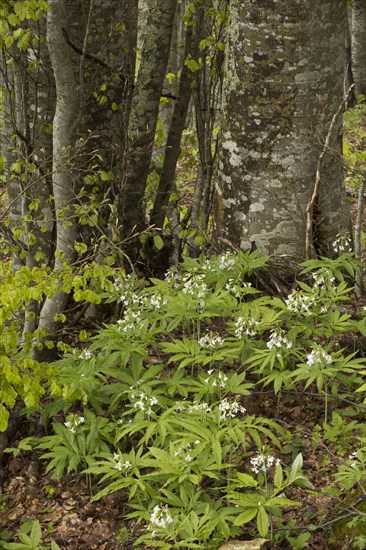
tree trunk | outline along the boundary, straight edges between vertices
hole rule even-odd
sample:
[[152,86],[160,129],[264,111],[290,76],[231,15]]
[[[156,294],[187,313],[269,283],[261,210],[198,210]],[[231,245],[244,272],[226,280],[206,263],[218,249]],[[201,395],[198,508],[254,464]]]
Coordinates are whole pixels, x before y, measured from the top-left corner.
[[123,237],[130,236],[136,230],[140,232],[145,226],[144,206],[143,202],[152,151],[161,95],[168,59],[177,0],[151,0],[149,16],[141,56],[141,61],[133,96],[133,100],[129,124],[128,137],[129,144],[127,156],[127,166],[123,191],[121,195],[120,211],[122,215],[123,227]]
[[[166,143],[164,159],[159,181],[158,189],[153,208],[150,218],[150,222],[157,228],[163,228],[166,211],[174,181],[177,163],[180,153],[180,145],[188,110],[191,94],[191,83],[190,72],[187,66],[183,64],[181,71],[177,96],[174,106]],[[184,52],[184,59],[186,59],[190,51],[192,39],[192,28],[190,25],[186,31],[186,36]]]
[[[306,1],[268,0],[232,0],[231,4],[227,51],[219,174],[215,208],[215,232],[244,249],[249,249],[253,240],[261,253],[294,255],[303,258],[305,246],[306,209],[314,188],[317,163],[333,116],[343,98],[343,86],[346,68],[345,43],[346,4],[343,0]],[[320,189],[314,214],[315,231],[314,248],[323,255],[331,254],[332,244],[338,233],[351,230],[343,177],[341,158],[341,120],[337,120],[331,143],[322,164]]]
[[354,0],[352,7],[351,30],[352,71],[355,87],[355,92],[357,98],[360,94],[366,96],[366,2],[363,0]]
[[[61,271],[64,264],[72,266],[75,256],[74,244],[77,239],[77,224],[74,211],[75,197],[71,167],[71,159],[74,152],[76,135],[76,125],[79,119],[80,109],[80,101],[79,92],[70,55],[70,50],[62,30],[66,20],[66,0],[49,0],[50,7],[47,18],[47,42],[55,79],[57,96],[55,116],[53,122],[53,176],[52,180],[56,220],[56,245],[54,267],[55,271]],[[64,311],[69,297],[68,293],[58,290],[54,297],[47,297],[40,313],[39,329],[47,329],[51,334],[57,329],[58,325],[55,315]]]

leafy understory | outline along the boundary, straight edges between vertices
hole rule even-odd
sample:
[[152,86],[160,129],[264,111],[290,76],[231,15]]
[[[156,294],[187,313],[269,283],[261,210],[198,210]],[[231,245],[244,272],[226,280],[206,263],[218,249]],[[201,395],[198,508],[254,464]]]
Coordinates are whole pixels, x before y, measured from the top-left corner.
[[[265,295],[256,288],[256,269],[266,269],[268,259],[250,252],[184,260],[178,269],[169,271],[165,279],[145,281],[119,271],[99,291],[101,301],[117,305],[121,315],[91,338],[86,348],[78,349],[63,345],[65,355],[54,364],[38,410],[45,419],[53,418],[52,431],[41,439],[27,438],[12,453],[39,452],[48,472],[59,479],[75,471],[87,477],[93,502],[119,490],[127,506],[125,539],[133,538],[136,548],[218,548],[228,539],[264,537],[279,545],[302,549],[321,526],[321,520],[304,525],[296,521],[303,499],[322,494],[309,478],[306,459],[297,443],[298,434],[290,433],[275,410],[259,415],[253,408],[252,401],[266,389],[280,401],[292,393],[301,401],[301,395],[318,394],[322,419],[312,436],[313,448],[322,440],[337,457],[337,466],[323,495],[339,504],[347,491],[349,521],[361,523],[363,516],[357,505],[365,489],[366,438],[362,412],[365,366],[363,355],[344,343],[346,335],[366,335],[365,311],[359,311],[356,319],[350,307],[353,296],[350,284],[360,264],[347,251],[334,260],[325,259],[305,262],[297,283],[286,299]],[[343,415],[339,399],[347,404],[347,416]],[[350,542],[356,548],[361,535],[356,534]]]

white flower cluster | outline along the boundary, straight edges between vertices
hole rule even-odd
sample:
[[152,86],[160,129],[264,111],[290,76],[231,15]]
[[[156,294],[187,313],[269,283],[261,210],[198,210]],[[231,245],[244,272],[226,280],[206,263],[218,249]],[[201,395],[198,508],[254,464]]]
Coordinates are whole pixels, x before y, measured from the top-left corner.
[[277,460],[272,456],[267,456],[263,454],[259,453],[259,454],[255,456],[250,459],[251,465],[251,469],[255,472],[253,473],[265,472],[271,468],[272,466],[277,465],[281,462],[278,458]]
[[166,297],[159,295],[150,295],[152,296],[147,296],[143,298],[143,305],[148,308],[150,309],[154,309],[159,310],[167,303],[167,301]]
[[344,252],[350,252],[352,249],[352,244],[351,239],[348,234],[346,234],[340,233],[335,240],[332,245],[333,250],[338,254],[342,254]]
[[126,308],[137,308],[141,306],[142,304],[142,300],[141,298],[137,293],[133,292],[126,292],[120,296],[120,300],[125,307]]
[[210,413],[211,412],[211,408],[209,407],[208,403],[204,402],[200,403],[194,403],[188,406],[188,412],[190,413],[198,411],[206,413]]
[[259,326],[259,322],[251,318],[244,319],[241,315],[237,320],[235,324],[235,334],[236,338],[241,339],[245,333],[248,336],[255,336],[257,333],[256,327]]
[[316,305],[316,298],[312,296],[308,296],[303,294],[304,293],[294,291],[288,298],[285,302],[289,310],[298,313],[302,313],[310,315],[312,314],[311,308]]
[[188,404],[186,407],[186,404],[181,404],[177,406],[175,410],[178,412],[184,411],[185,409],[189,413],[198,412],[209,413],[211,412],[211,408],[209,407],[208,403],[204,402],[200,403],[193,402],[195,403]]
[[205,379],[205,383],[210,385],[212,387],[226,388],[226,383],[228,380],[228,378],[224,373],[220,372],[215,373],[212,377],[212,374],[215,372],[211,369],[207,371],[207,372],[209,376]]
[[239,298],[241,297],[243,289],[249,288],[253,286],[252,285],[249,281],[248,283],[244,282],[240,282],[240,284],[239,284],[233,279],[229,279],[227,284],[225,285],[225,289],[236,297]]
[[169,524],[173,522],[173,519],[170,513],[167,505],[163,506],[156,505],[158,506],[155,506],[151,515],[150,516],[150,523],[159,527],[166,527],[168,523]]
[[131,309],[127,309],[124,315],[123,319],[118,320],[117,322],[118,328],[117,327],[118,332],[122,332],[126,333],[135,330],[138,323],[141,322],[141,317],[140,312],[137,312]]
[[85,422],[85,418],[81,416],[79,416],[75,414],[72,414],[67,417],[67,421],[64,422],[64,425],[69,429],[71,433],[77,433],[77,427]]
[[331,355],[327,354],[324,349],[313,349],[313,350],[307,357],[307,365],[311,366],[315,365],[319,365],[324,366],[327,364],[331,364],[332,363],[332,359]]
[[[191,462],[193,459],[191,452],[193,449],[193,444],[189,443],[188,443],[182,447],[180,447],[174,452],[174,456],[177,457],[182,454],[184,454],[184,458],[185,462]],[[195,446],[199,444],[201,440],[196,440],[194,443]]]
[[176,267],[170,267],[166,272],[165,278],[165,282],[169,284],[173,284],[173,288],[177,288],[178,287],[181,280],[181,276]]
[[[158,404],[158,399],[155,397],[150,397],[145,394],[142,390],[137,394],[133,393],[129,394],[132,400],[136,400],[133,405],[133,407],[140,410],[144,412],[149,416],[154,413],[151,407]],[[129,388],[133,390],[133,387]]]
[[118,453],[114,453],[114,455],[113,456],[116,463],[115,466],[116,469],[120,471],[127,471],[132,468],[132,464],[127,460],[124,462],[122,462]]
[[115,291],[119,293],[123,290],[127,296],[127,294],[132,294],[133,290],[136,286],[137,280],[135,274],[131,273],[131,274],[127,275],[125,279],[124,280],[121,276],[117,276],[113,284],[114,288]]
[[284,336],[283,337],[284,331],[280,330],[272,330],[270,339],[267,342],[267,348],[271,349],[274,347],[280,348],[285,347],[288,349],[292,348],[293,343]]
[[240,405],[240,404],[235,401],[229,402],[228,398],[224,398],[220,403],[218,407],[219,410],[221,414],[220,413],[220,418],[221,420],[225,420],[228,418],[234,418],[236,417],[238,413],[245,413],[246,409]]
[[335,278],[334,276],[330,275],[330,273],[326,274],[322,274],[318,273],[320,274],[315,274],[313,275],[314,283],[314,287],[324,290],[327,288],[327,284],[329,285],[333,285]]
[[91,359],[93,355],[91,351],[87,349],[84,349],[78,356],[78,358],[82,360],[87,360]]
[[351,462],[350,465],[351,468],[355,468],[356,467],[356,463],[355,460],[357,460],[357,453],[358,452],[354,451],[348,457]]
[[236,262],[236,260],[230,252],[226,252],[226,253],[221,255],[220,259],[219,268],[223,270],[226,269],[230,270],[231,269],[235,266]]
[[225,340],[217,334],[215,334],[211,332],[210,332],[200,337],[199,342],[200,346],[204,348],[215,349],[225,343]]
[[123,290],[125,286],[125,282],[119,277],[117,277],[114,282],[113,285],[114,289],[116,292],[120,292]]
[[204,298],[207,292],[208,288],[206,283],[204,283],[204,275],[194,274],[196,275],[188,275],[182,278],[183,285],[182,292],[185,294],[192,295],[200,299]]

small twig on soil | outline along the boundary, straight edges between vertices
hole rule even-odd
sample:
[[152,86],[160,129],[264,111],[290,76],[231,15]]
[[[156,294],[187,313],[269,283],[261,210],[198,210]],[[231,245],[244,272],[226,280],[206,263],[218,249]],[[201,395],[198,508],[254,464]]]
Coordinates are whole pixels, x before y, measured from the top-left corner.
[[311,250],[313,242],[313,231],[314,219],[313,219],[315,203],[319,193],[321,178],[321,166],[327,151],[329,147],[335,124],[338,118],[341,114],[355,84],[352,84],[349,88],[347,94],[340,103],[336,112],[333,116],[327,133],[323,148],[319,156],[317,163],[315,182],[313,192],[308,203],[306,211],[306,223],[305,246],[305,256],[308,261],[311,257]]

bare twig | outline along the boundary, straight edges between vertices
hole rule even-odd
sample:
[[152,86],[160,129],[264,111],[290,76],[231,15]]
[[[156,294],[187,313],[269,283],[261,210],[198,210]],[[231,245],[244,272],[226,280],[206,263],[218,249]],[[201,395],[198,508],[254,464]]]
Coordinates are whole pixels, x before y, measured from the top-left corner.
[[337,110],[333,116],[327,133],[323,148],[319,156],[317,163],[315,182],[313,192],[308,203],[306,211],[306,223],[305,246],[305,255],[306,259],[310,259],[311,255],[311,247],[313,243],[313,230],[314,218],[313,220],[315,202],[318,196],[321,182],[321,166],[327,151],[329,148],[335,124],[337,120],[343,111],[344,107],[346,104],[349,96],[352,91],[354,84],[349,87],[346,97],[343,98],[339,105]]

